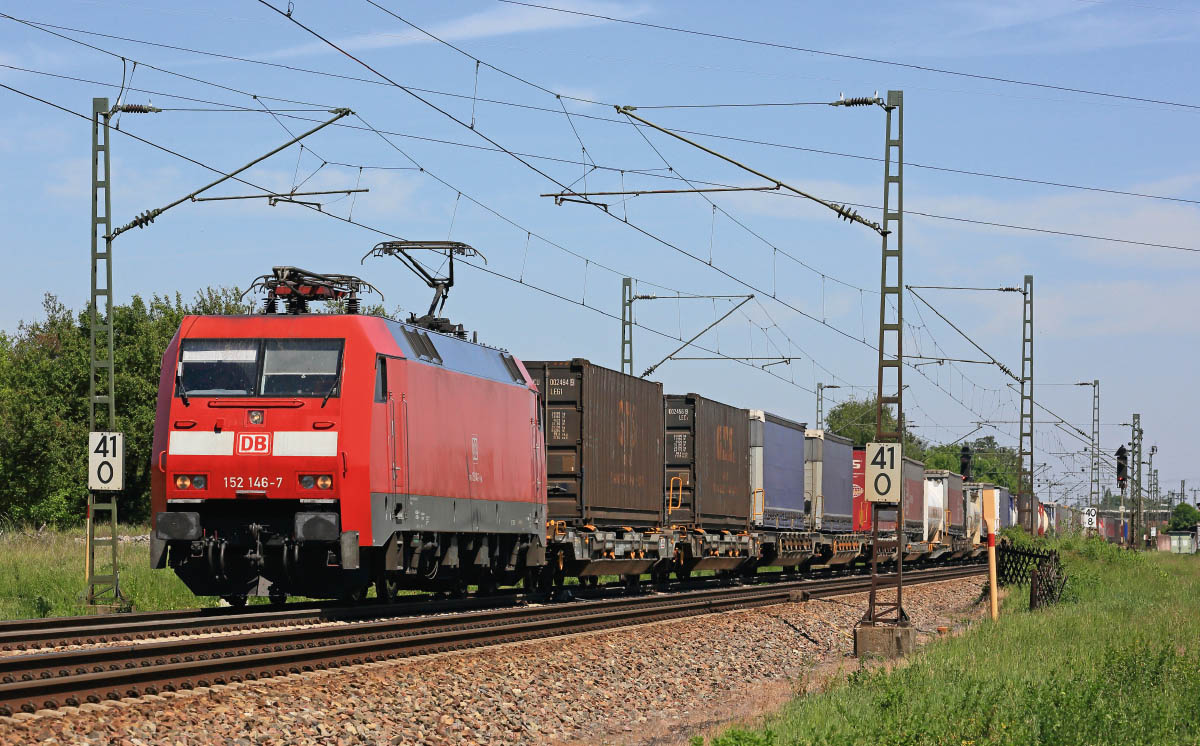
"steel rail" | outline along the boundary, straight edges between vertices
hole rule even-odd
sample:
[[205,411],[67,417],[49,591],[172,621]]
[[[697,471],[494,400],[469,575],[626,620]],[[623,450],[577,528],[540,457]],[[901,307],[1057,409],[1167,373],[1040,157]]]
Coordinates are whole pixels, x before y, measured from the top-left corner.
[[370,603],[354,606],[342,606],[324,602],[308,602],[288,604],[283,607],[265,607],[260,611],[243,608],[222,607],[90,616],[59,617],[47,619],[0,622],[0,651],[141,640],[182,634],[204,634],[299,624],[359,620],[389,616],[464,611],[510,605],[519,600],[515,594],[473,597],[435,601],[429,594],[413,595],[413,600],[388,604]]
[[[643,596],[606,600],[284,630],[15,656],[0,659],[0,714],[6,715],[205,686],[446,651],[615,628],[811,598],[861,592],[870,585],[868,577],[841,577],[755,586],[725,587],[665,596]],[[979,575],[984,568],[970,565],[919,572],[909,582],[936,582]]]

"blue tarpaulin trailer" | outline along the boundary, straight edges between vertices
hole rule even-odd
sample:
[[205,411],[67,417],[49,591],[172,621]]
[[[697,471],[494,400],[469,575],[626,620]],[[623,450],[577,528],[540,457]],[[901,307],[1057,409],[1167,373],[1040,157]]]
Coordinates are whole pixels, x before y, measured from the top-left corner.
[[805,424],[792,421],[761,410],[750,410],[751,494],[753,523],[757,526],[800,529],[805,525]]
[[807,528],[824,532],[852,532],[853,492],[853,445],[852,441],[825,430],[807,430],[805,441],[805,487],[810,519]]

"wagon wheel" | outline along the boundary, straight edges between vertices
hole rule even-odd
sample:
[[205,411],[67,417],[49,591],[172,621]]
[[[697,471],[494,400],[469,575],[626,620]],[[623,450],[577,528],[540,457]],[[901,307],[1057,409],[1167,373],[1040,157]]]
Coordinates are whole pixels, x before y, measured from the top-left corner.
[[399,579],[389,572],[383,571],[377,577],[375,583],[376,595],[380,602],[387,604],[393,603],[398,599],[400,588],[400,584]]
[[368,587],[368,585],[362,585],[343,590],[340,596],[341,603],[353,605],[360,603],[365,599]]

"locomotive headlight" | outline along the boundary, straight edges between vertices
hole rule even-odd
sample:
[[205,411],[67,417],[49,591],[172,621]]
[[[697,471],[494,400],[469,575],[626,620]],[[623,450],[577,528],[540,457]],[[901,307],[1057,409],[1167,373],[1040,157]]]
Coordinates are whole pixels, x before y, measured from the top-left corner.
[[299,481],[302,488],[307,489],[312,489],[316,482],[316,478],[311,475],[303,475],[299,477]]
[[261,425],[264,421],[264,410],[248,410],[248,423],[255,425]]
[[182,490],[187,489],[191,486],[192,482],[191,477],[187,475],[177,475],[175,478],[175,485],[177,488]]
[[327,490],[331,488],[332,484],[332,479],[330,475],[321,475],[316,478],[316,485],[318,489]]
[[191,485],[193,489],[202,490],[206,488],[206,477],[203,475],[194,475],[191,479]]

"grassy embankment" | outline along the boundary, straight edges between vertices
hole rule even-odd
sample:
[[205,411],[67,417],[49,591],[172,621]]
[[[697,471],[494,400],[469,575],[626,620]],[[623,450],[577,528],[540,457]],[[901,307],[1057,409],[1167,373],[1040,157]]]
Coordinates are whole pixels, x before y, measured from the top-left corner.
[[[35,531],[9,528],[0,533],[0,619],[73,615],[87,613],[82,601],[84,589],[84,529]],[[216,605],[215,598],[197,598],[191,594],[173,572],[151,570],[149,566],[149,546],[144,542],[119,544],[120,581],[122,591],[136,610],[154,610]],[[128,536],[148,534],[147,526],[121,526],[119,533]]]
[[[89,612],[82,601],[84,589],[84,528],[45,531],[9,527],[0,528],[0,619],[11,619],[77,615]],[[217,605],[218,598],[193,596],[172,571],[149,569],[149,545],[144,542],[123,542],[119,548],[120,578],[121,589],[127,600],[126,608],[138,611],[192,608]],[[139,536],[149,533],[148,526],[120,526],[120,535]],[[601,577],[602,582],[619,582],[620,577]],[[250,603],[266,603],[266,599],[252,598]],[[578,579],[568,578],[568,585],[578,585]],[[374,597],[373,587],[367,594]]]
[[772,746],[779,744],[882,744],[980,746],[987,744],[1129,744],[1200,743],[1200,557],[1126,552],[1096,540],[1065,539],[1054,543],[1064,556],[1070,578],[1065,600],[1054,608],[1028,612],[1028,588],[1014,589],[1006,600],[999,623],[984,621],[966,635],[933,642],[901,668],[858,671],[829,685],[823,692],[796,700],[752,730],[732,729],[709,741],[710,746]]

